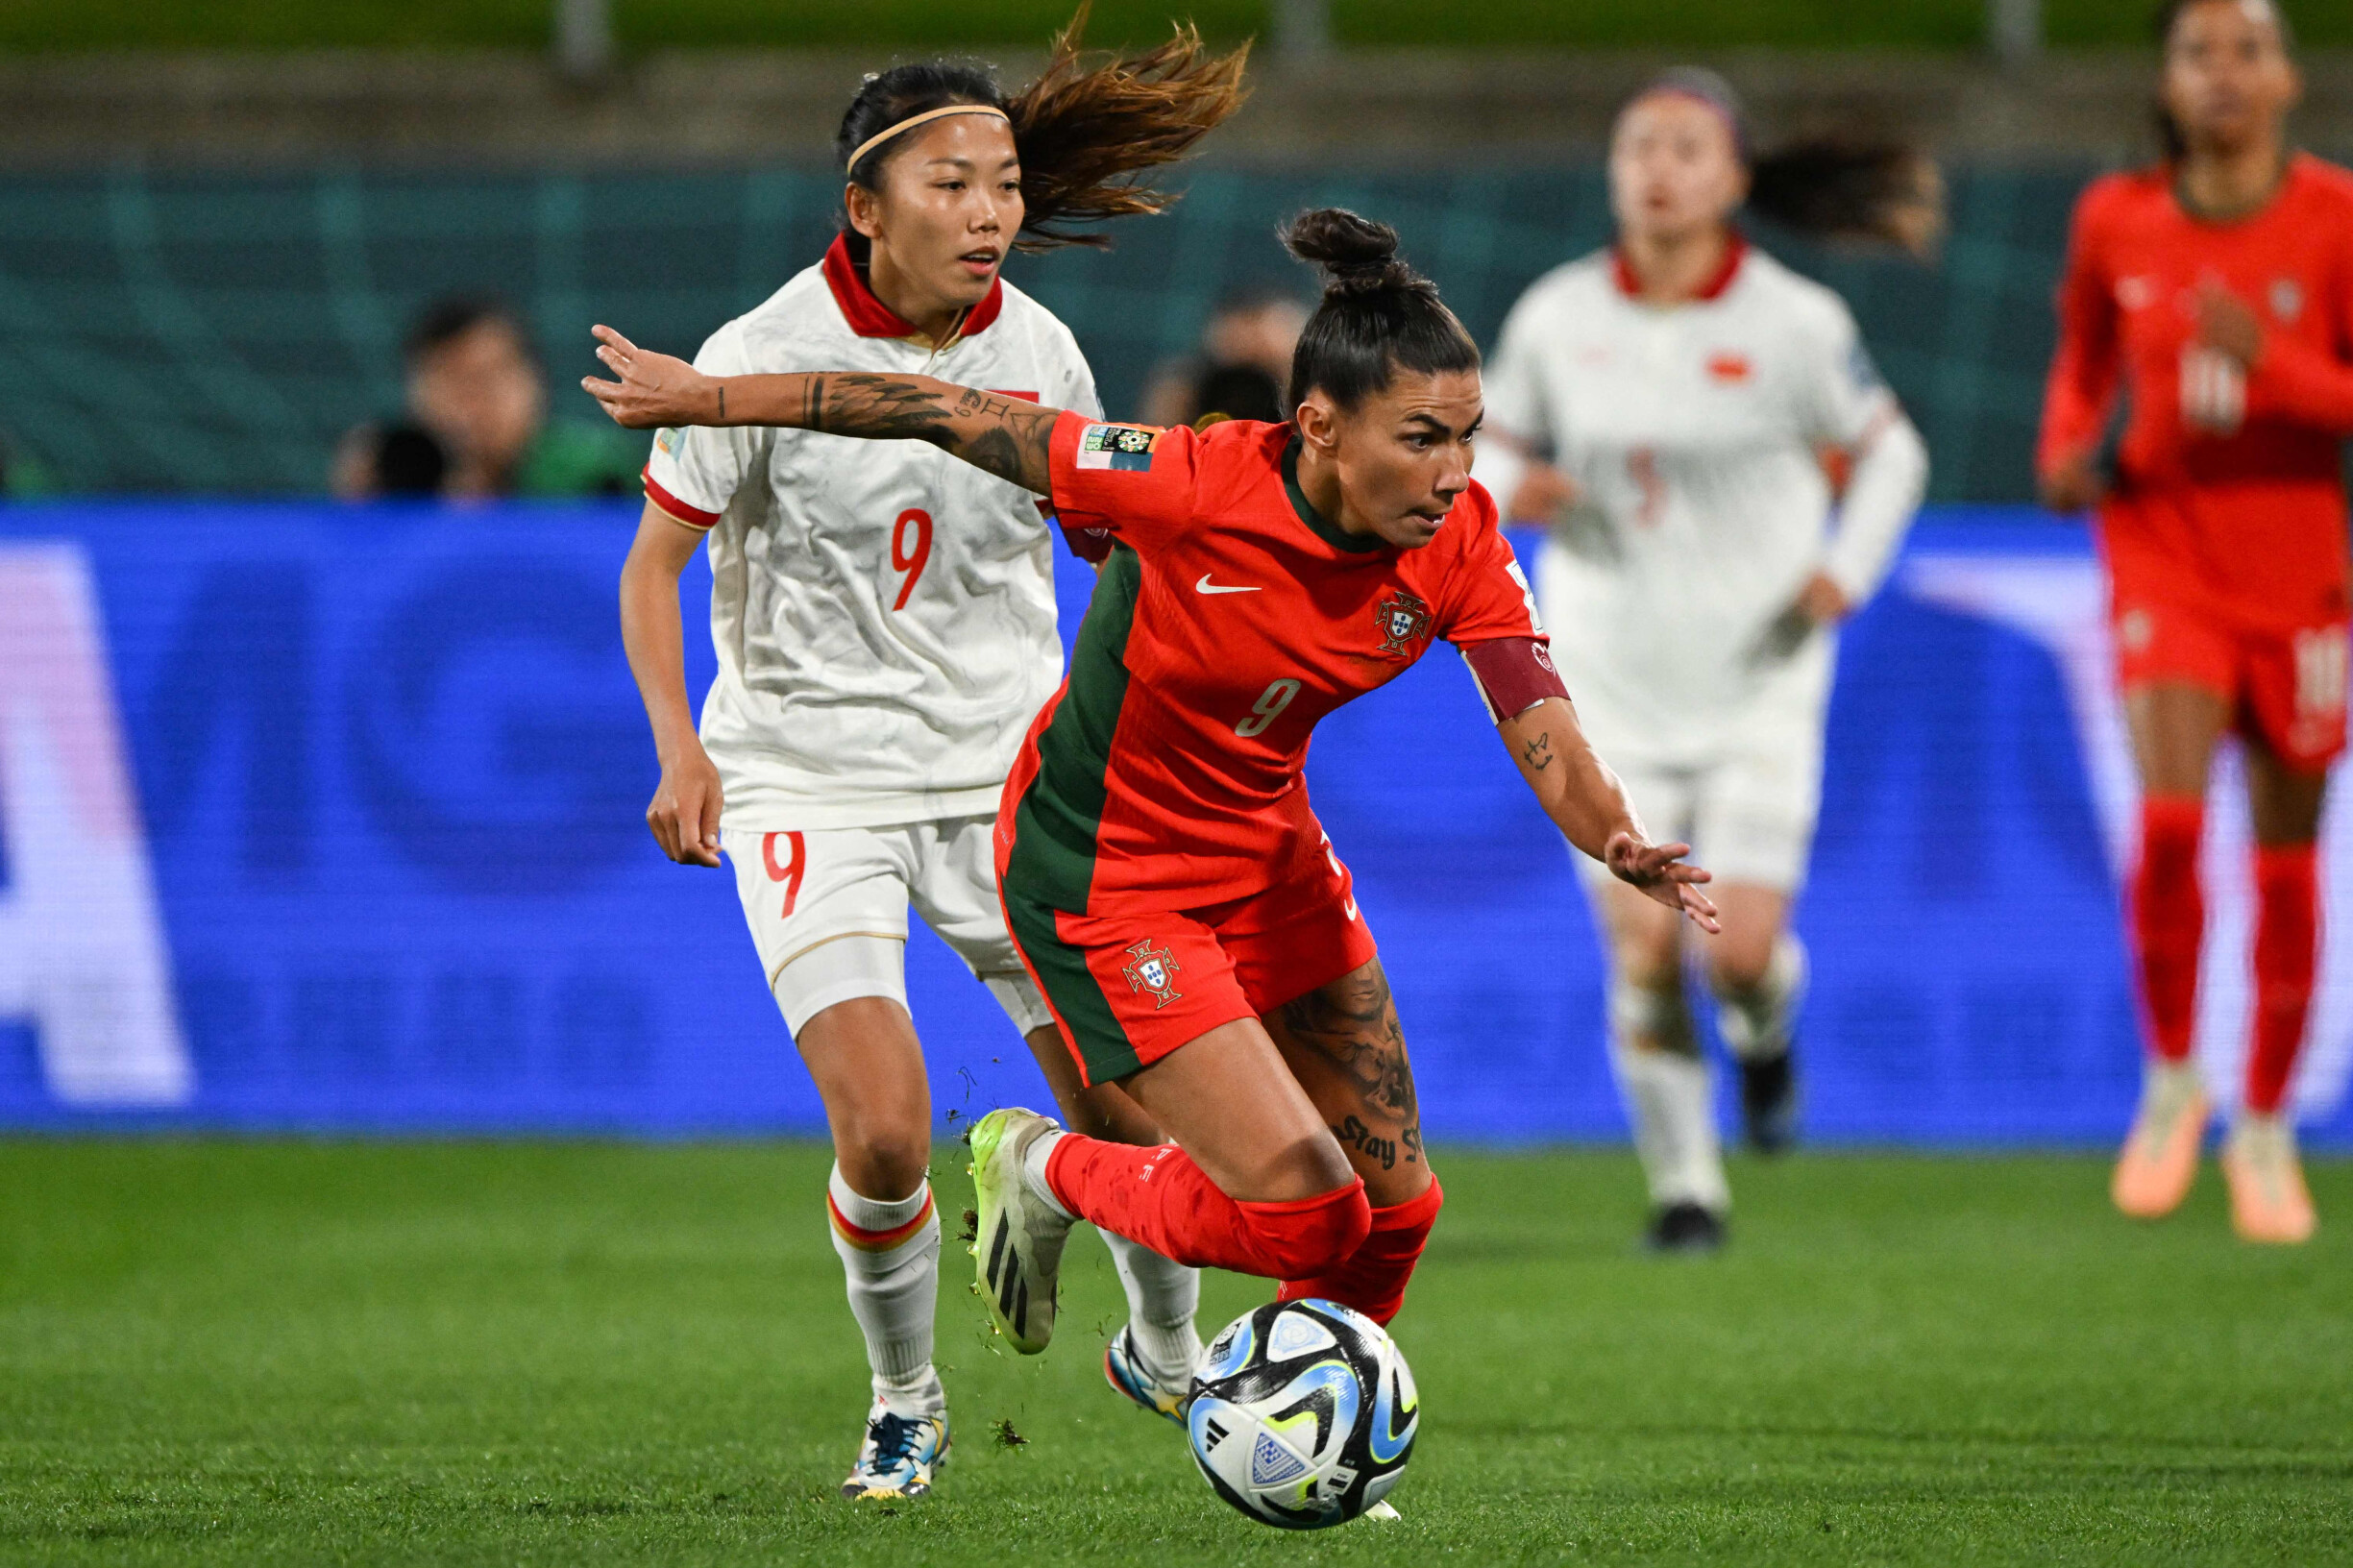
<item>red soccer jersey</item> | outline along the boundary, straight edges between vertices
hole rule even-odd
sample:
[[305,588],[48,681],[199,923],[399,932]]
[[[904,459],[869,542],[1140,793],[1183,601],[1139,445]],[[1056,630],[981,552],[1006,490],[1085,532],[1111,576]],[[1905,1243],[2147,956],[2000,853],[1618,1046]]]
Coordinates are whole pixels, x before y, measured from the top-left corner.
[[[2353,174],[2298,154],[2272,203],[2245,220],[2213,224],[2183,210],[2166,168],[2102,178],[2080,198],[2058,306],[2063,336],[2048,380],[2039,457],[2043,467],[2099,445],[2120,388],[2129,404],[2116,492],[2101,510],[2102,546],[2120,582],[2160,583],[2243,626],[2277,628],[2342,620],[2346,607],[2347,538],[2340,443],[2353,429]],[[2185,418],[2185,397],[2201,396],[2194,344],[2196,289],[2211,280],[2255,308],[2264,328],[2264,352],[2245,380],[2238,428],[2219,433]]]
[[1322,849],[1302,776],[1311,732],[1322,716],[1404,673],[1440,637],[1459,647],[1504,638],[1542,638],[1532,600],[1484,490],[1475,483],[1458,500],[1431,544],[1409,551],[1349,536],[1316,514],[1297,486],[1291,427],[1229,421],[1202,432],[1096,423],[1066,412],[1052,439],[1052,502],[1068,529],[1103,528],[1119,543],[1104,565],[1062,690],[1039,717],[1008,785],[999,836],[1017,835],[1006,882],[1034,902],[1080,914],[1199,909],[1265,891]]

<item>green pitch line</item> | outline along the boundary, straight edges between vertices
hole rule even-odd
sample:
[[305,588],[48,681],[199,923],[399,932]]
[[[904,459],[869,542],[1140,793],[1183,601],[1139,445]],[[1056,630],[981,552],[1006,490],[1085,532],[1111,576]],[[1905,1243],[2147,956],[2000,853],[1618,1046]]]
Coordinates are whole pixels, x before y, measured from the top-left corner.
[[[1973,50],[1985,38],[1984,0],[1486,0],[1475,5],[1432,5],[1423,0],[1330,0],[1335,29],[1343,42],[1403,47],[1865,48]],[[550,0],[208,0],[204,4],[159,4],[155,0],[12,0],[0,10],[0,49],[422,47],[541,47],[549,39]],[[1068,17],[1067,0],[614,0],[615,28],[625,47],[835,47],[895,49],[1038,44]],[[1189,16],[1219,38],[1265,33],[1270,8],[1262,0],[1207,0],[1176,6],[1148,0],[1097,0],[1094,37],[1107,42],[1156,36],[1172,16]],[[2104,0],[2046,0],[2048,36],[2060,47],[2145,45],[2150,5]],[[2353,7],[2288,0],[2304,39],[2316,46],[2353,44]]]
[[[2252,1251],[2230,1240],[2211,1171],[2182,1216],[2150,1229],[2107,1214],[2097,1160],[1819,1156],[1736,1172],[1735,1250],[1716,1262],[1657,1263],[1629,1250],[1640,1207],[1629,1160],[1608,1152],[1442,1158],[1451,1199],[1398,1332],[1425,1393],[1424,1446],[1395,1497],[1405,1522],[1290,1538],[1230,1514],[1195,1477],[1173,1430],[1117,1401],[1096,1369],[1118,1292],[1102,1248],[1076,1238],[1058,1342],[1034,1361],[993,1353],[953,1244],[942,1344],[960,1444],[933,1501],[890,1509],[834,1499],[865,1401],[865,1373],[821,1215],[826,1156],[819,1148],[0,1142],[0,1562],[53,1564],[451,1563],[1385,1563],[1613,1561],[1957,1563],[2320,1562],[2353,1556],[2353,1165],[2316,1167],[2322,1237],[2303,1251]],[[1252,1282],[1218,1276],[1207,1293],[1217,1322],[1262,1296]],[[952,1229],[969,1188],[942,1159],[941,1207]]]

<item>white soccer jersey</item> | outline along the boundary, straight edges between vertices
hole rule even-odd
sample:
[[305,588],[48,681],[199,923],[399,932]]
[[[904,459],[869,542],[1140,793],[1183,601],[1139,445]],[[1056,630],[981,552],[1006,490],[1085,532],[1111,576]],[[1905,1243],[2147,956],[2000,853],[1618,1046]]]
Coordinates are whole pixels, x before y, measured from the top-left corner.
[[[1616,257],[1606,252],[1559,267],[1534,283],[1511,312],[1484,381],[1489,425],[1548,457],[1579,485],[1583,499],[1549,540],[1539,580],[1555,654],[1575,699],[1616,752],[1676,766],[1704,766],[1759,710],[1819,708],[1831,663],[1828,636],[1792,651],[1770,632],[1813,572],[1825,569],[1858,604],[1875,588],[1921,496],[1925,455],[1863,348],[1851,314],[1835,294],[1737,242],[1721,278],[1696,301],[1664,309],[1641,303]],[[1839,528],[1831,533],[1832,492],[1820,456],[1826,447],[1860,453]],[[1499,487],[1516,484],[1516,464],[1490,452],[1480,476]]]
[[[992,813],[1027,724],[1061,677],[1049,529],[1032,494],[919,441],[876,442],[771,427],[661,430],[645,476],[650,500],[685,523],[707,529],[714,580],[711,618],[720,672],[701,711],[700,733],[724,786],[723,829],[730,834],[853,827]],[[1093,380],[1069,331],[1034,300],[1001,282],[948,346],[934,353],[872,295],[839,240],[826,257],[707,340],[695,363],[710,375],[831,371],[920,374],[1099,416]]]

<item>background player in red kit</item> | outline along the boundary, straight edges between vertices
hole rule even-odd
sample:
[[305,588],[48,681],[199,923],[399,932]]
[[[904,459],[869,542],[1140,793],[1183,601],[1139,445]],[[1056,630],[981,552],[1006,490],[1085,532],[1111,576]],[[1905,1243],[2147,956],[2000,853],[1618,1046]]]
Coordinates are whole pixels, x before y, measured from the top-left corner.
[[[2197,860],[2210,762],[2224,730],[2243,740],[2256,848],[2255,1013],[2243,1104],[2222,1155],[2237,1230],[2251,1240],[2303,1241],[2316,1224],[2283,1104],[2309,1012],[2318,933],[2316,843],[2328,769],[2346,740],[2348,563],[2341,441],[2353,430],[2353,174],[2287,148],[2284,121],[2301,90],[2283,19],[2268,0],[2173,0],[2162,16],[2166,56],[2160,107],[2171,155],[2157,168],[2100,180],[2081,198],[2061,296],[2062,344],[2050,376],[2039,463],[2047,501],[2064,510],[2097,504],[2120,673],[2143,791],[2142,845],[2129,897],[2152,1058],[2140,1109],[2115,1171],[2114,1201],[2128,1214],[2168,1213],[2190,1188],[2210,1106],[2190,1056],[2203,913]],[[2120,389],[2129,411],[2109,484],[2100,453]]]
[[[1051,1337],[1058,1257],[1074,1215],[1180,1260],[1284,1280],[1285,1296],[1325,1295],[1385,1321],[1395,1312],[1442,1199],[1427,1161],[1403,1030],[1347,876],[1308,804],[1300,770],[1317,719],[1400,674],[1441,637],[1460,647],[1527,780],[1571,843],[1712,931],[1716,919],[1680,845],[1650,845],[1617,780],[1586,746],[1547,654],[1531,596],[1468,464],[1483,408],[1477,349],[1429,283],[1396,258],[1393,232],[1331,209],[1296,219],[1287,242],[1332,276],[1294,358],[1288,424],[1218,424],[1205,432],[1107,424],[914,377],[823,375],[725,379],[732,420],[819,428],[839,434],[922,438],[1050,497],[1066,529],[1099,529],[1112,546],[1064,689],[1040,716],[999,808],[999,882],[1015,935],[1089,1083],[1119,1081],[1175,1140],[1152,1150],[1070,1135],[1025,1110],[993,1112],[973,1133],[984,1295],[1017,1348],[1036,1352]],[[719,383],[599,329],[619,381],[586,383],[625,425],[717,422]]]

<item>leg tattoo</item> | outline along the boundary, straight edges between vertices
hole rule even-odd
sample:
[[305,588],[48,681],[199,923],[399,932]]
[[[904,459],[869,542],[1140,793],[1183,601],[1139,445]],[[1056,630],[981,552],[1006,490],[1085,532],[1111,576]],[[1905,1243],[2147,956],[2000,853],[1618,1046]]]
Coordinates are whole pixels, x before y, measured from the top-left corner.
[[1303,1049],[1331,1065],[1354,1094],[1361,1114],[1344,1115],[1331,1129],[1341,1143],[1389,1169],[1402,1158],[1408,1164],[1419,1163],[1422,1145],[1416,1093],[1402,1031],[1385,973],[1377,960],[1364,968],[1285,1005],[1278,1015],[1285,1033]]

